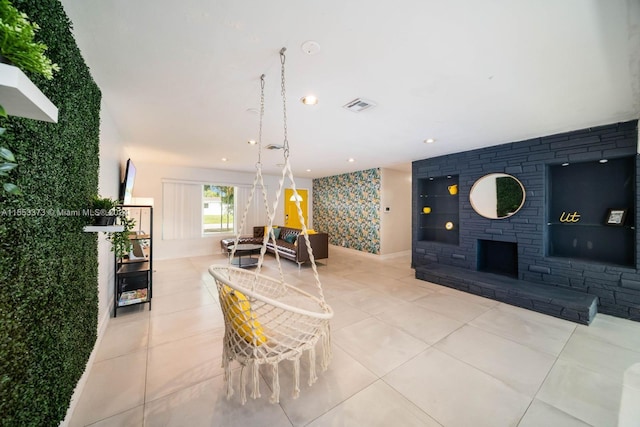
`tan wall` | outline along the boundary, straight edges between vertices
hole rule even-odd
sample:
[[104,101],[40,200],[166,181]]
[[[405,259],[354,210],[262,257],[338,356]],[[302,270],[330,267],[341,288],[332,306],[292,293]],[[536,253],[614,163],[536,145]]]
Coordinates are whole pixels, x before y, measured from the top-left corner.
[[402,172],[390,169],[381,169],[381,247],[380,254],[384,255],[411,250],[411,172]]
[[[103,197],[118,198],[121,167],[126,160],[126,154],[124,150],[121,138],[103,102],[101,106],[100,136],[99,194]],[[106,240],[105,233],[98,233],[98,270],[99,324],[103,323],[109,316],[113,303],[114,271],[114,257],[111,248],[111,243]]]

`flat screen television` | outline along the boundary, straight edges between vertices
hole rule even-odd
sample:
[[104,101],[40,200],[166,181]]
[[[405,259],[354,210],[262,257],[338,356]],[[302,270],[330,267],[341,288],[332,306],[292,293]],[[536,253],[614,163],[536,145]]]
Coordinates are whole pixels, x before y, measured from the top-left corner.
[[132,203],[133,190],[135,179],[136,173],[136,169],[131,159],[128,159],[126,165],[125,171],[124,180],[121,184],[120,197],[119,197],[123,204],[127,205]]

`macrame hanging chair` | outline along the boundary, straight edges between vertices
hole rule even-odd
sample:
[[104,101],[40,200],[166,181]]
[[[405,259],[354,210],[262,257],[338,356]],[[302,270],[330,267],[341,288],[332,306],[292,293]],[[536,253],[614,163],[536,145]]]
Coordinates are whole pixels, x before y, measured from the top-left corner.
[[[273,278],[260,273],[269,239],[275,244],[273,221],[283,188],[285,177],[289,178],[294,195],[298,195],[289,161],[289,145],[287,137],[287,123],[285,81],[285,47],[280,50],[281,70],[281,91],[284,115],[284,163],[273,207],[269,208],[266,190],[263,180],[261,159],[262,127],[264,112],[264,75],[261,76],[261,103],[256,174],[227,265],[211,265],[209,271],[216,283],[225,324],[222,366],[225,372],[228,399],[234,394],[231,367],[231,362],[235,359],[240,365],[241,403],[246,403],[247,370],[251,369],[252,398],[260,398],[259,379],[259,365],[270,365],[272,370],[272,392],[270,400],[273,404],[279,402],[280,391],[278,367],[281,361],[286,360],[293,362],[293,397],[298,398],[300,391],[300,359],[304,352],[308,352],[309,362],[309,387],[317,380],[316,367],[316,344],[321,341],[321,370],[326,370],[331,359],[330,322],[334,312],[326,303],[298,197],[294,197],[302,230],[297,242],[307,246],[318,296],[313,295],[285,282],[279,255],[275,252],[279,278]],[[234,267],[229,264],[235,253],[257,186],[261,188],[268,221],[257,265],[254,271]]]

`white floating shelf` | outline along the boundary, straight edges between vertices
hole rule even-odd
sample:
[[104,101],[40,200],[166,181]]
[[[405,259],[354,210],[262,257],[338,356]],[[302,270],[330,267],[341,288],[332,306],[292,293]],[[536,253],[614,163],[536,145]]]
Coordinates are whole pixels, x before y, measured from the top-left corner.
[[124,226],[122,225],[113,225],[111,226],[87,226],[83,227],[83,231],[86,232],[120,232],[124,231]]
[[8,115],[28,118],[38,120],[56,123],[58,122],[58,109],[31,81],[19,68],[8,64],[0,63],[0,105],[2,105]]

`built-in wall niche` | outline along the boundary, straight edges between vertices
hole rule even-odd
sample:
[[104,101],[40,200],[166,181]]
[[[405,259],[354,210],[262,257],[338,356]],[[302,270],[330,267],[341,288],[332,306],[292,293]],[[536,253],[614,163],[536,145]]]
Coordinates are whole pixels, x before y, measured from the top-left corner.
[[478,266],[478,271],[488,272],[516,278],[518,277],[518,264],[517,243],[510,242],[483,240],[478,240],[478,254],[477,258]]
[[459,241],[459,210],[458,175],[446,175],[448,176],[418,178],[418,213],[418,231],[417,241],[433,241],[457,245]]
[[[548,228],[547,251],[549,256],[565,257],[633,267],[635,263],[635,156],[629,157],[588,162],[552,165],[548,166]],[[620,222],[610,218],[611,209],[625,212],[624,221]]]

